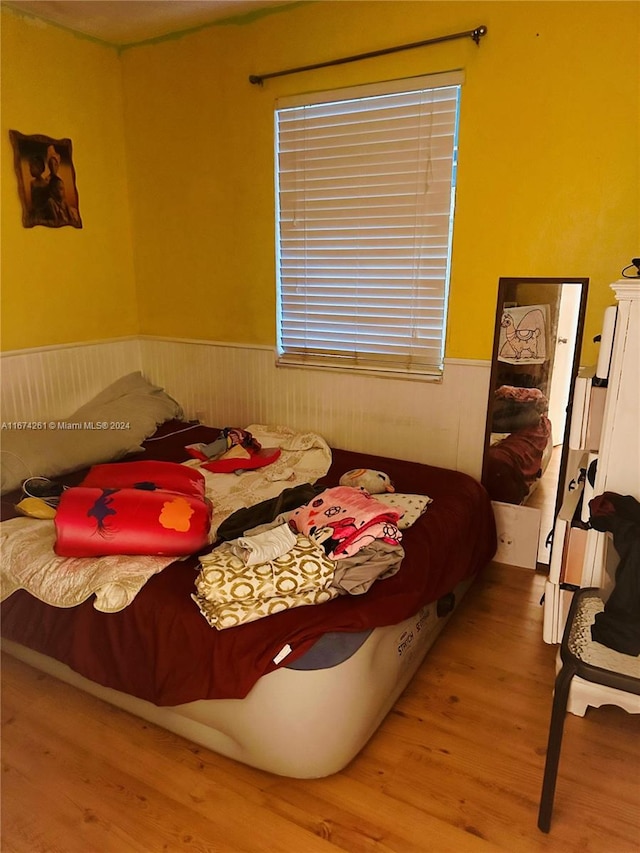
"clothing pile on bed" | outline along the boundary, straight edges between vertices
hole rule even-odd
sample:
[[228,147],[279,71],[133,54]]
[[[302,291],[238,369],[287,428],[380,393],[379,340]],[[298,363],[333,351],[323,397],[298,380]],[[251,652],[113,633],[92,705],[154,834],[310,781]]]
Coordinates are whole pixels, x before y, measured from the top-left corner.
[[281,449],[277,447],[264,448],[251,432],[237,427],[227,427],[220,431],[215,440],[209,444],[199,443],[189,445],[185,448],[190,456],[200,461],[203,468],[214,473],[239,473],[245,470],[250,470],[267,466],[276,461],[281,456]]
[[[158,567],[139,590],[105,602],[108,614],[96,612],[99,592],[91,593],[95,583],[108,578],[114,587],[121,580],[117,570],[106,572],[104,563],[118,558],[57,558],[64,583],[71,583],[79,563],[100,564],[98,574],[78,602],[66,593],[62,602],[57,588],[51,601],[49,558],[53,558],[54,521],[13,517],[19,493],[4,500],[3,535],[7,525],[37,525],[50,532],[45,554],[24,561],[24,572],[11,564],[22,546],[8,547],[2,541],[0,568],[12,582],[2,607],[2,638],[66,664],[75,672],[91,681],[160,706],[175,706],[199,700],[244,699],[262,676],[283,666],[293,666],[325,637],[336,638],[398,624],[418,613],[422,607],[449,597],[458,584],[468,583],[496,552],[495,520],[488,494],[478,481],[463,472],[329,447],[318,434],[250,424],[247,428],[264,447],[280,447],[281,455],[273,464],[237,475],[205,472],[205,494],[213,503],[210,538],[227,541],[253,535],[252,528],[274,520],[282,512],[298,509],[329,488],[339,485],[344,473],[356,468],[385,470],[400,493],[420,494],[415,503],[433,498],[427,513],[404,532],[409,515],[398,493],[381,493],[382,504],[398,509],[404,554],[400,571],[372,585],[364,595],[341,594],[319,606],[281,610],[269,618],[241,624],[234,631],[213,629],[191,597],[201,565],[197,554],[158,568],[172,558],[154,557],[123,558],[134,567],[151,560]],[[127,461],[171,461],[197,467],[198,460],[185,461],[186,432],[192,442],[211,443],[220,430],[173,420],[145,442],[144,450]],[[86,476],[86,469],[66,477],[64,485],[71,488]],[[39,577],[47,582],[33,586],[33,568],[40,559],[44,562]],[[118,516],[109,516],[104,520],[114,535]],[[333,562],[337,570],[348,563],[342,558]],[[350,560],[365,553],[365,547]]]
[[[372,495],[358,487],[338,486],[322,491],[300,507],[277,514],[271,520],[247,530],[244,535],[226,542],[200,558],[201,570],[196,583],[196,593],[192,597],[211,626],[222,629],[252,621],[285,609],[326,602],[342,594],[363,594],[375,581],[390,577],[398,571],[404,556],[400,519],[407,514],[406,526],[425,511],[430,501],[429,497],[393,495],[394,507],[387,503],[388,495]],[[255,507],[257,517],[264,517],[265,507]],[[245,512],[242,519],[249,525],[250,514]],[[277,504],[270,503],[272,514]]]
[[[375,581],[394,576],[404,559],[401,530],[413,524],[432,500],[424,495],[397,495],[388,474],[370,469],[354,469],[344,473],[338,486],[327,488],[312,484],[328,470],[332,454],[323,439],[313,433],[299,434],[286,428],[252,427],[268,447],[269,465],[257,464],[262,471],[245,469],[236,477],[237,454],[228,455],[224,448],[262,451],[262,444],[251,431],[226,427],[212,444],[187,446],[192,462],[140,461],[94,465],[76,487],[63,487],[52,521],[18,519],[3,526],[5,553],[13,555],[2,562],[2,599],[21,588],[56,606],[71,607],[95,593],[97,609],[113,613],[129,605],[148,578],[168,565],[167,557],[197,554],[221,539],[224,543],[199,556],[200,568],[192,597],[209,625],[222,630],[288,609],[330,601],[342,594],[358,595],[367,592]],[[217,471],[208,462],[193,468],[203,457],[224,463]],[[38,543],[38,554],[25,547],[25,536]],[[34,523],[43,536],[32,537]],[[29,552],[28,566],[20,555]],[[307,474],[312,482],[299,482]]]

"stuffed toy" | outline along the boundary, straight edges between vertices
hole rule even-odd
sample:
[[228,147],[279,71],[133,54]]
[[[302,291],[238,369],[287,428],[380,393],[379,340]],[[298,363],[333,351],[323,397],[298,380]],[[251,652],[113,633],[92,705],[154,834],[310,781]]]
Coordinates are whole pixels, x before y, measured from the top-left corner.
[[354,469],[343,474],[339,481],[339,485],[363,489],[370,494],[379,494],[387,492],[394,492],[395,489],[388,475],[383,472],[370,469]]

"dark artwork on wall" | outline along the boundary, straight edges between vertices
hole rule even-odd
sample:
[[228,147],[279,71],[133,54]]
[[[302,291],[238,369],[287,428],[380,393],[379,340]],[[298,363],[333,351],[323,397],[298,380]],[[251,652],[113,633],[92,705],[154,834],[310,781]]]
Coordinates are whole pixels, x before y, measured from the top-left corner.
[[22,222],[25,229],[38,225],[57,228],[68,225],[77,228],[82,228],[74,167],[72,157],[72,144],[70,139],[54,139],[41,134],[25,135],[15,130],[9,130],[14,153],[14,162],[22,208]]

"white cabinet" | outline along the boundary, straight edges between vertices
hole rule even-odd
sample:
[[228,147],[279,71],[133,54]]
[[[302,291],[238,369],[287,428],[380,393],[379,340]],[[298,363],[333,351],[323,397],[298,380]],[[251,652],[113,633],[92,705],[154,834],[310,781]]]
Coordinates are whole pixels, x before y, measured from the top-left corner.
[[[604,409],[598,462],[593,494],[599,495],[606,491],[632,496],[640,501],[640,281],[624,279],[612,285],[618,304],[610,369]],[[588,533],[583,571],[582,586],[608,587],[609,581],[606,571],[607,534],[590,529]]]
[[[640,279],[623,279],[611,285],[617,301],[617,308],[610,364],[606,389],[591,385],[588,372],[582,372],[576,382],[571,430],[571,452],[564,501],[555,524],[549,576],[546,586],[543,637],[546,642],[556,643],[561,640],[572,588],[590,586],[610,588],[617,563],[611,557],[611,536],[584,526],[588,518],[588,499],[607,491],[640,498]],[[597,466],[593,486],[587,482],[577,483],[577,470],[586,470],[596,456]],[[580,490],[586,487],[581,518],[575,516]]]

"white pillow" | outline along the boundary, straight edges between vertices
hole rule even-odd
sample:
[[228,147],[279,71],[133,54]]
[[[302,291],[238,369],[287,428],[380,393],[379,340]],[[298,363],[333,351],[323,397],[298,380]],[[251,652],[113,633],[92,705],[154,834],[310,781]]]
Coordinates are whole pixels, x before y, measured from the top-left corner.
[[396,493],[385,493],[371,495],[385,505],[390,506],[398,510],[402,513],[397,525],[400,530],[406,529],[413,525],[421,515],[425,513],[430,503],[432,503],[432,498],[425,495],[420,495]]
[[141,450],[141,442],[153,433],[158,425],[170,419],[183,417],[181,406],[160,388],[149,383],[139,371],[120,378],[67,418],[46,422],[46,429],[3,430],[0,448],[0,490],[2,494],[18,488],[30,476],[54,477],[92,465],[121,458],[128,453]]

